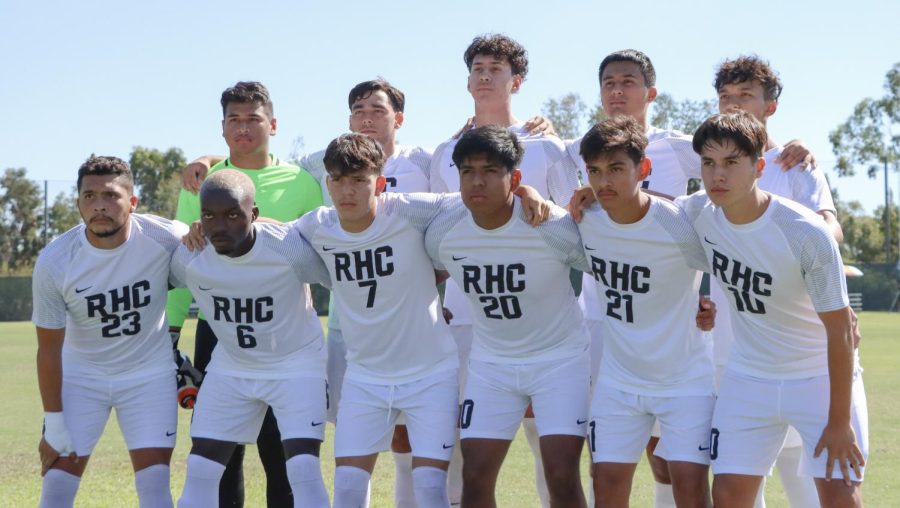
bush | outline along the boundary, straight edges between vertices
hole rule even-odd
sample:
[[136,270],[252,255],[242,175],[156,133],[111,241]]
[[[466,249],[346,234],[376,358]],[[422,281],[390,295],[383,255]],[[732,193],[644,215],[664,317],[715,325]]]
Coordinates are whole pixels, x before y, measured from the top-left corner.
[[31,276],[15,276],[13,277],[0,277],[0,309],[0,321],[27,321],[31,319],[32,307]]

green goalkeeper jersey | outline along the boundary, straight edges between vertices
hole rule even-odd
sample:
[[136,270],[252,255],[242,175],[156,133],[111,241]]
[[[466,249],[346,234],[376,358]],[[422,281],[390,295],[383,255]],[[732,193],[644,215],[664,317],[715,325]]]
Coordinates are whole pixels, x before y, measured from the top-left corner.
[[[294,220],[309,211],[323,205],[322,190],[318,181],[305,170],[297,166],[283,162],[270,154],[271,165],[258,170],[238,168],[231,164],[230,159],[226,159],[210,168],[209,174],[222,169],[234,169],[240,171],[250,177],[256,187],[256,203],[261,216],[287,222]],[[187,315],[192,298],[190,292],[185,289],[174,289],[169,292],[166,310],[169,326],[181,327]],[[176,215],[177,220],[190,224],[200,218],[200,205],[199,196],[182,189],[179,196]]]

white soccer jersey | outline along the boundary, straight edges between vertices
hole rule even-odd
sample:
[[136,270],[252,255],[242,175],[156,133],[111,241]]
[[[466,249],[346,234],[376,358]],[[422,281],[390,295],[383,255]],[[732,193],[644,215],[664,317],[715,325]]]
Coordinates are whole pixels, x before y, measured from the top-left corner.
[[729,369],[741,374],[768,379],[798,379],[826,375],[828,371],[826,331],[817,314],[848,307],[845,276],[837,244],[819,216],[795,202],[773,195],[765,212],[752,223],[740,225],[729,223],[722,210],[710,203],[704,191],[678,200],[700,236],[711,270],[711,276],[723,289],[729,301],[735,338],[728,362]]
[[[641,183],[643,188],[673,196],[680,196],[686,193],[688,180],[692,178],[701,178],[700,169],[700,158],[692,149],[692,138],[679,131],[662,129],[651,126],[645,131],[649,142],[644,154],[651,160],[652,168],[651,174]],[[585,275],[583,282],[582,302],[586,319],[595,320],[603,320],[605,314],[603,310],[605,305],[602,299],[596,292],[596,285],[589,280],[590,275]],[[586,169],[586,164],[580,154],[581,137],[567,144],[567,152],[578,168],[581,180],[586,184],[588,180]]]
[[597,382],[633,394],[659,396],[711,395],[713,391],[713,364],[708,352],[711,345],[696,325],[697,297],[702,269],[706,269],[706,259],[698,239],[687,218],[673,203],[651,196],[651,207],[642,219],[632,224],[617,224],[597,205],[586,211],[579,227],[593,277],[589,283],[596,286],[601,299],[604,346]]
[[87,241],[84,223],[74,227],[49,244],[39,255],[33,274],[33,321],[36,326],[52,329],[66,328],[62,352],[63,366],[66,375],[127,379],[174,369],[171,345],[165,315],[170,259],[188,228],[184,224],[151,215],[131,214],[131,232],[125,243],[114,249],[97,249]]
[[[827,211],[836,212],[830,188],[823,172],[815,168],[803,169],[798,165],[785,172],[774,160],[783,153],[783,147],[779,146],[767,151],[764,155],[766,165],[763,174],[756,183],[760,189],[797,202],[815,212]],[[731,314],[722,289],[717,285],[711,285],[711,295],[716,304],[723,303],[717,307],[716,326],[713,332],[715,337],[714,357],[716,365],[725,365],[734,338],[731,326]]]
[[424,232],[446,199],[444,195],[383,193],[378,197],[377,212],[373,223],[362,233],[349,233],[342,228],[335,208],[321,207],[298,220],[298,227],[324,260],[331,277],[331,284],[336,308],[341,318],[341,328],[347,348],[347,363],[346,378],[374,384],[401,384],[414,381],[441,370],[448,370],[458,367],[456,347],[442,316],[433,264],[425,251]]
[[261,379],[281,379],[298,376],[325,377],[325,349],[321,325],[312,304],[307,283],[329,285],[326,267],[294,226],[296,222],[284,225],[255,223],[256,241],[248,253],[234,258],[217,254],[211,245],[192,253],[182,246],[172,258],[171,279],[173,286],[189,288],[218,339],[207,370],[237,377]]
[[588,345],[588,338],[569,278],[570,267],[585,271],[587,267],[576,224],[561,208],[554,207],[551,218],[541,226],[533,227],[526,222],[519,200],[515,199],[512,217],[508,223],[496,229],[486,230],[476,224],[461,198],[457,198],[451,207],[439,216],[426,232],[426,246],[431,257],[440,268],[445,268],[462,287],[473,318],[473,338],[471,358],[486,362],[510,364],[530,363],[567,358],[584,353]]
[[[564,143],[556,136],[530,135],[521,123],[507,129],[517,135],[525,151],[520,167],[522,175],[521,183],[533,187],[546,199],[551,199],[561,206],[567,206],[578,184],[577,169],[566,151]],[[457,192],[459,188],[459,180],[458,169],[452,161],[452,154],[458,140],[451,139],[438,146],[435,150],[430,170],[432,192]],[[453,313],[452,325],[467,325],[472,323],[467,300],[460,289],[456,279],[447,280],[443,304]]]

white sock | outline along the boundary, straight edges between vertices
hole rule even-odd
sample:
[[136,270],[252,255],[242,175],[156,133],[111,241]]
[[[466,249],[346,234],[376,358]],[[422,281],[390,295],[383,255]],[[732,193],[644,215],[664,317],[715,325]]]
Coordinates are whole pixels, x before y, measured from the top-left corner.
[[286,465],[287,475],[293,492],[294,504],[295,508],[301,506],[315,508],[328,508],[331,503],[322,477],[319,457],[309,454],[299,454],[287,460]]
[[412,453],[400,453],[394,452],[393,456],[395,464],[395,508],[416,508],[416,495],[414,491],[413,480],[412,457]]
[[676,504],[675,502],[673,488],[671,484],[664,484],[657,482],[655,482],[654,508],[676,508]]
[[196,454],[190,454],[187,459],[187,466],[185,482],[181,497],[178,502],[178,508],[202,508],[215,507],[219,505],[219,485],[226,466]]
[[353,466],[338,466],[335,471],[334,484],[334,508],[360,508],[365,506],[367,495],[370,474],[364,470]]
[[59,469],[50,469],[43,478],[41,496],[39,508],[64,508],[73,506],[75,497],[80,483],[80,477],[71,474]]
[[534,471],[536,488],[542,508],[549,508],[550,504],[549,493],[546,481],[544,474],[540,448],[540,439],[537,430],[534,418],[524,418],[522,424],[527,441],[534,457]]
[[455,445],[448,470],[448,496],[452,505],[457,505],[461,504],[461,500],[463,484],[462,479],[462,459],[461,448],[459,440],[459,432],[457,429]]
[[802,446],[784,447],[778,457],[776,463],[785,493],[791,507],[819,507],[819,501],[814,479],[810,477],[802,476],[799,473]]
[[135,482],[140,508],[172,508],[173,504],[171,496],[170,485],[170,467],[166,464],[155,464],[135,472]]
[[422,466],[414,468],[412,473],[415,489],[415,500],[419,508],[446,508],[450,506],[447,489],[447,471],[433,467]]

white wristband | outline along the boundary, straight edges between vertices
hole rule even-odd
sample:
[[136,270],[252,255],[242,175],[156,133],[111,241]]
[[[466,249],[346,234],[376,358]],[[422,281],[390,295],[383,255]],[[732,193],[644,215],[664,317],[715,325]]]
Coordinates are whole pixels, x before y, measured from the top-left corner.
[[62,412],[45,412],[44,419],[44,438],[51,447],[61,455],[67,455],[75,451],[70,435],[65,425],[64,417]]

